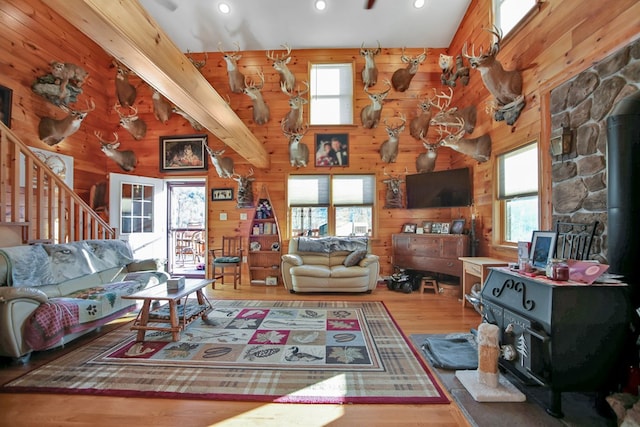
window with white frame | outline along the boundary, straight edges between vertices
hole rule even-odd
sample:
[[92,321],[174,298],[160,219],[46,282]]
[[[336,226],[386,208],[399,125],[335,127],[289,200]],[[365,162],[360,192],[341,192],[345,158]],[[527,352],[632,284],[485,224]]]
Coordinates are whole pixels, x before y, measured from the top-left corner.
[[353,63],[312,63],[310,67],[310,92],[309,121],[311,125],[342,125],[353,124],[353,92],[354,70]]
[[502,32],[504,37],[508,34],[522,21],[532,13],[537,5],[539,0],[493,0],[494,23]]
[[153,232],[153,192],[154,186],[139,184],[122,183],[121,188],[121,233],[149,233]]
[[373,236],[373,211],[375,196],[375,175],[290,175],[288,181],[289,231],[291,237],[304,235],[317,237],[328,236]]
[[501,236],[501,243],[515,243],[519,241],[530,241],[533,231],[539,228],[539,216],[538,147],[537,143],[532,143],[498,156],[497,161],[498,190],[497,211],[499,212]]

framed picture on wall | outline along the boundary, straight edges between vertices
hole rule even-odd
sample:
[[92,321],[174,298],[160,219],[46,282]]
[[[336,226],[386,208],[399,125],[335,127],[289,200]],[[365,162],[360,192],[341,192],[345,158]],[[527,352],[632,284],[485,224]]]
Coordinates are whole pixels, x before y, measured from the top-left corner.
[[215,188],[211,190],[211,200],[214,201],[228,201],[233,200],[233,188]]
[[207,170],[208,163],[206,150],[207,138],[207,134],[199,135],[172,136],[160,137],[160,172],[187,171],[203,171]]
[[348,134],[341,133],[339,134],[317,133],[315,136],[315,166],[318,167],[343,166],[348,166],[349,162],[349,155]]
[[12,89],[5,87],[0,85],[0,121],[10,128],[11,126],[11,118],[12,96]]

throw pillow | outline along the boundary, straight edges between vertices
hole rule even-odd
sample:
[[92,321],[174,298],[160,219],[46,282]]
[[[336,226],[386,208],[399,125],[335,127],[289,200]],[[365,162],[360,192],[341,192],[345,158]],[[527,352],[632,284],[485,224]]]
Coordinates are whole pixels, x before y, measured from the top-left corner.
[[362,259],[366,256],[367,252],[366,250],[356,250],[347,255],[347,256],[343,262],[344,266],[349,267],[357,265]]

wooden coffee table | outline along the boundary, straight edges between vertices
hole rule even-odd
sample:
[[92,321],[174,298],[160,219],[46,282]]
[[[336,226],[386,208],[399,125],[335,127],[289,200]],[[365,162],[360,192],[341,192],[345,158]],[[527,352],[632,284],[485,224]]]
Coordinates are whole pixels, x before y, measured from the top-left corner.
[[[146,331],[151,330],[171,332],[173,341],[178,341],[180,337],[180,332],[185,329],[187,325],[199,318],[206,320],[207,314],[212,308],[210,303],[202,291],[206,286],[215,282],[215,280],[205,279],[187,279],[183,288],[175,290],[168,290],[166,284],[157,285],[129,295],[121,297],[125,299],[143,300],[143,306],[130,329],[138,331],[137,336],[137,341],[144,341]],[[157,308],[151,309],[153,301],[159,302],[164,301],[169,302]],[[197,302],[188,300],[188,296],[195,293]]]

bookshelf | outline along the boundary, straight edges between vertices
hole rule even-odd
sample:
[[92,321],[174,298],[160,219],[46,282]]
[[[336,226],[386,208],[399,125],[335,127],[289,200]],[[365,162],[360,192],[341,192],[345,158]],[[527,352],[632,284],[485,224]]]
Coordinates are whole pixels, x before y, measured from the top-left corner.
[[277,219],[267,188],[264,184],[261,190],[256,209],[253,215],[249,238],[249,244],[248,261],[250,277],[250,283],[253,285],[279,285],[281,282],[280,266],[281,258],[281,237]]

